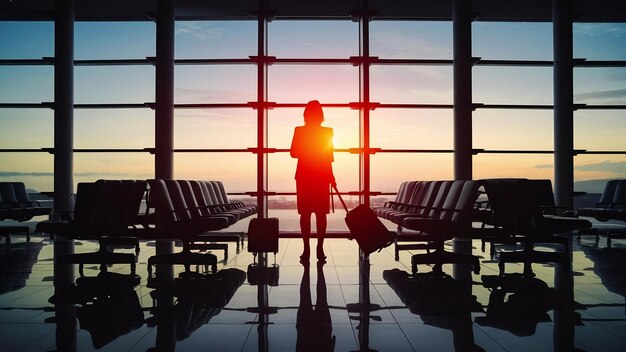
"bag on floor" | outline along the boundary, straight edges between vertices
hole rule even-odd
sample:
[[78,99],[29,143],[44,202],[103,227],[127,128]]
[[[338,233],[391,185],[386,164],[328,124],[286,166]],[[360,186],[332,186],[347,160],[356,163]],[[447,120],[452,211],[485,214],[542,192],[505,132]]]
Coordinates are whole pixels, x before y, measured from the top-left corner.
[[248,252],[258,253],[263,252],[270,253],[268,252],[278,253],[279,226],[278,218],[266,218],[262,219],[256,218],[252,218],[249,224],[248,231]]

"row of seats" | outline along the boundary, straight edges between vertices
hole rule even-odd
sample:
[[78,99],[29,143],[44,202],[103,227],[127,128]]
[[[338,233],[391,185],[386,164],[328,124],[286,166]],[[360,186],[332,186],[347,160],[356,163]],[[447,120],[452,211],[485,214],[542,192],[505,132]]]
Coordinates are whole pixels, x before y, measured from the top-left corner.
[[232,235],[212,232],[224,229],[238,221],[257,213],[257,205],[246,205],[240,202],[233,202],[229,201],[223,184],[219,181],[204,181],[166,180],[156,179],[147,181],[150,187],[147,199],[148,213],[145,218],[144,229],[151,237],[177,239],[181,240],[183,244],[183,252],[154,256],[148,259],[148,273],[152,274],[152,266],[160,264],[184,264],[188,272],[190,265],[199,265],[210,266],[215,270],[218,260],[214,254],[191,252],[192,249],[216,249],[215,244],[198,244],[198,242],[219,242],[235,240],[238,244],[242,237],[238,234]]
[[[417,264],[435,264],[435,269],[439,270],[442,263],[471,263],[477,266],[477,259],[455,253],[443,252],[443,242],[454,237],[479,238],[492,243],[505,244],[521,244],[523,251],[500,254],[500,269],[504,271],[504,262],[525,262],[525,273],[530,274],[530,262],[551,262],[562,259],[561,252],[558,255],[534,251],[533,246],[538,243],[566,243],[563,238],[554,235],[592,227],[591,223],[584,219],[547,214],[567,214],[555,208],[549,180],[507,179],[489,179],[473,181],[406,181],[401,184],[396,199],[380,207],[374,207],[373,211],[380,217],[399,225],[396,237],[396,260],[400,249],[435,249],[433,253],[412,255],[412,266],[415,273]],[[418,244],[398,244],[402,241],[413,242],[423,242]],[[402,229],[409,229],[417,232],[407,232]],[[472,223],[482,223],[478,228]]]
[[[491,237],[490,241],[498,243],[517,243],[521,244],[521,249],[516,251],[502,251],[499,256],[499,266],[502,274],[506,263],[524,263],[524,275],[533,276],[531,263],[543,263],[564,262],[569,260],[570,250],[568,237],[559,235],[590,228],[592,223],[585,219],[567,216],[548,215],[544,213],[544,209],[539,203],[533,184],[536,180],[520,179],[491,179],[483,181],[486,193],[489,200],[490,217],[487,218],[486,223],[495,229],[488,235]],[[542,251],[534,249],[537,244],[557,244],[563,247],[563,251]]]
[[606,185],[600,199],[595,208],[582,208],[578,209],[578,214],[581,216],[588,216],[604,222],[610,220],[617,220],[626,221],[626,180],[609,180]]
[[[59,257],[59,262],[80,264],[79,269],[82,275],[83,264],[99,263],[106,271],[106,264],[123,263],[130,263],[133,274],[136,260],[135,255],[128,253],[113,253],[106,248],[110,245],[134,245],[139,252],[138,240],[170,239],[183,241],[183,255],[156,256],[149,259],[149,265],[158,264],[203,264],[215,269],[217,260],[214,255],[189,252],[193,249],[208,249],[207,245],[194,246],[194,241],[225,241],[231,238],[224,235],[214,235],[210,231],[221,230],[246,217],[256,213],[256,206],[229,201],[223,184],[217,181],[137,180],[100,180],[93,183],[79,183],[77,192],[74,212],[63,221],[43,221],[37,224],[37,231],[59,235],[73,239],[98,240],[100,244],[100,251],[93,253],[73,254]],[[140,214],[141,202],[146,199],[146,211]],[[236,235],[234,240],[239,244],[240,236]]]
[[52,209],[47,207],[43,207],[36,201],[31,200],[26,190],[24,183],[20,182],[0,182],[0,221],[5,220],[26,221],[31,219],[36,216],[49,215],[52,211]]
[[[42,206],[36,201],[31,200],[28,194],[24,183],[20,182],[0,182],[0,221],[9,220],[22,222],[27,221],[36,216],[41,216],[48,215],[52,212],[51,208]],[[30,226],[4,225],[0,227],[0,234],[5,236],[6,245],[10,245],[11,235],[24,234],[27,241],[30,241]]]
[[139,251],[138,238],[130,231],[136,223],[141,203],[147,189],[147,182],[142,180],[100,180],[92,183],[78,183],[74,211],[63,215],[64,220],[50,220],[39,222],[36,227],[36,231],[65,237],[69,239],[96,240],[100,243],[100,251],[92,253],[83,253],[59,256],[58,263],[80,264],[79,269],[82,276],[83,264],[101,264],[101,269],[106,270],[106,265],[122,263],[131,265],[131,270],[134,274],[136,260],[135,255],[128,253],[115,253],[107,250],[108,245],[131,245],[135,247],[135,252]]
[[[435,249],[432,253],[419,254],[413,255],[411,260],[413,272],[417,271],[417,264],[429,263],[435,265],[435,271],[441,273],[441,265],[445,263],[465,263],[472,264],[476,273],[479,269],[478,257],[444,251],[444,242],[455,237],[472,237],[472,216],[474,212],[474,204],[479,195],[480,181],[457,180],[455,181],[408,181],[401,184],[396,200],[387,203],[381,207],[376,207],[372,209],[377,215],[398,225],[398,230],[395,242],[397,260],[401,249]],[[418,244],[398,244],[402,241],[421,242]],[[403,232],[402,228],[417,231],[413,233]]]

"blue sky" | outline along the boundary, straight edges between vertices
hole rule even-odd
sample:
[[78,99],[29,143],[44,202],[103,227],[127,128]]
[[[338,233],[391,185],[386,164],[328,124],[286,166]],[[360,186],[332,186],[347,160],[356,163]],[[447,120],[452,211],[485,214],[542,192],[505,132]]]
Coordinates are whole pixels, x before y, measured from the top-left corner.
[[[358,69],[350,65],[334,66],[272,65],[269,70],[269,97],[274,102],[304,102],[314,98],[327,103],[358,101]],[[279,57],[324,57],[345,58],[358,54],[358,24],[348,21],[275,21],[269,24],[269,54]],[[372,145],[388,148],[452,149],[452,110],[379,109],[372,112]],[[175,141],[176,148],[243,148],[255,145],[255,111],[244,109],[176,110]],[[531,110],[476,110],[473,120],[474,147],[489,149],[552,149],[552,112]],[[141,148],[154,146],[153,112],[148,109],[75,110],[75,148]],[[452,104],[452,68],[444,66],[373,66],[371,100],[386,103]],[[244,102],[256,100],[256,68],[252,65],[176,66],[175,100],[179,103],[218,102]],[[452,58],[452,27],[450,22],[406,22],[374,21],[371,25],[371,54],[383,58]],[[256,54],[256,23],[252,21],[228,22],[179,22],[176,27],[176,58],[243,58]],[[140,103],[154,100],[154,68],[150,66],[77,67],[75,73],[75,103]],[[473,23],[473,55],[487,59],[552,60],[552,28],[550,23],[481,23]],[[552,72],[551,68],[478,67],[473,70],[473,101],[496,104],[552,104]],[[75,59],[138,58],[155,55],[155,23],[77,23],[75,29]],[[382,154],[373,156],[372,187],[383,190],[395,190],[400,180],[452,178],[452,156],[448,154]],[[226,178],[236,191],[254,190],[255,158],[249,154],[176,154],[175,175],[181,178]],[[0,109],[0,148],[39,148],[52,146],[52,110],[40,109]],[[575,112],[575,148],[594,150],[625,150],[626,112],[617,110]],[[49,22],[0,22],[0,59],[53,57],[53,24]],[[48,66],[0,66],[0,102],[40,102],[53,100],[53,68]],[[626,24],[574,24],[574,57],[592,60],[626,60]],[[574,74],[575,102],[591,104],[626,104],[626,68],[576,68]],[[110,176],[145,178],[152,177],[153,157],[148,154],[89,154],[75,155],[76,182]],[[474,177],[514,176],[552,178],[552,155],[479,155],[474,158]],[[0,158],[0,179],[12,180],[25,177],[31,187],[51,190],[52,156],[42,153],[1,153]],[[613,155],[576,156],[576,180],[626,176],[626,157]],[[326,109],[326,124],[335,129],[335,147],[345,148],[358,146],[358,113],[345,109]],[[270,110],[269,139],[272,147],[288,148],[293,127],[301,123],[300,109]],[[294,161],[286,155],[270,156],[270,189],[292,190]],[[337,155],[336,169],[347,188],[354,188],[358,179],[358,158],[353,155]],[[35,172],[41,176],[23,176]]]

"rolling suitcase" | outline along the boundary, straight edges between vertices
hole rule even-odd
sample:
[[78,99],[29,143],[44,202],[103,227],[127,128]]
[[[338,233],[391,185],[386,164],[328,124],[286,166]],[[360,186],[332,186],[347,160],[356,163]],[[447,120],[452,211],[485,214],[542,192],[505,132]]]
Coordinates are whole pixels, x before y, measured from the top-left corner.
[[[248,252],[254,252],[254,262],[248,266],[247,274],[249,285],[264,285],[277,286],[279,281],[279,267],[276,263],[276,256],[279,246],[279,223],[278,218],[266,218],[262,219],[256,218],[252,218],[249,224],[248,231]],[[261,265],[256,263],[256,254],[260,252],[274,252],[274,264],[271,266]]]
[[357,242],[362,252],[366,255],[378,250],[379,251],[393,243],[394,239],[394,233],[388,230],[369,207],[361,204],[351,211],[348,211],[347,207],[336,187],[333,187],[347,213],[345,221],[350,231],[351,235]]
[[262,219],[256,218],[252,218],[249,224],[248,231],[248,252],[258,253],[259,252],[270,252],[277,253],[278,249],[279,227],[278,218],[266,218]]

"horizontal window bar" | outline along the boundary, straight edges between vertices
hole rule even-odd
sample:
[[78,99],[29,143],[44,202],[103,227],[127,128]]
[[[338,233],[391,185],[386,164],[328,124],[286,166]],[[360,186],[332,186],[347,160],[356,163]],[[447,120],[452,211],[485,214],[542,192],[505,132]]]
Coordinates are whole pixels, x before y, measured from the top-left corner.
[[[255,148],[196,148],[192,149],[173,149],[173,152],[180,153],[250,153],[255,154],[260,152]],[[79,149],[73,149],[73,152],[80,153],[134,153],[147,152],[153,154],[156,148],[97,148],[91,149],[81,148]],[[417,154],[434,153],[454,153],[453,149],[392,149],[370,148],[370,154],[381,153],[413,153]],[[475,148],[471,151],[475,155],[483,153],[484,154],[554,154],[553,150],[495,150]],[[17,153],[45,152],[53,154],[55,148],[47,147],[42,148],[1,148],[0,153]],[[626,154],[626,150],[595,150],[573,149],[573,155],[586,154],[604,155],[619,154]],[[364,151],[363,148],[336,148],[333,152],[344,153],[358,154]],[[290,151],[290,149],[266,148],[264,154],[277,153],[285,153]]]
[[[211,109],[234,108],[248,108],[257,109],[262,106],[266,109],[283,108],[302,108],[306,106],[306,103],[247,102],[245,103],[192,103],[174,104],[174,109]],[[142,103],[114,103],[74,104],[74,109],[124,109],[147,108],[153,109],[157,106],[155,102],[144,102]],[[549,110],[552,110],[555,106],[547,104],[495,104],[473,103],[473,109]],[[401,109],[454,109],[454,104],[390,104],[374,102],[370,102],[369,106],[371,110],[388,108],[392,109],[396,108]],[[0,104],[0,108],[41,108],[54,109],[54,102],[27,103],[14,103],[6,102]],[[626,110],[626,105],[622,104],[601,105],[573,104],[573,110]],[[363,108],[366,104],[362,102],[351,102],[349,103],[322,103],[321,106],[329,108],[348,108],[356,110]]]
[[[387,59],[372,56],[368,58],[361,56],[353,56],[349,58],[278,58],[271,56],[259,57],[255,56],[247,58],[227,58],[213,59],[209,58],[175,59],[174,64],[179,65],[217,65],[266,63],[271,64],[345,64],[358,65],[366,61],[371,64],[384,65],[438,65],[449,66],[454,64],[452,59],[403,58]],[[74,60],[74,66],[115,66],[138,65],[154,65],[157,57],[147,57],[134,59],[84,59]],[[553,67],[553,60],[493,60],[474,57],[473,61],[475,66],[505,66],[538,67]],[[25,66],[54,65],[55,57],[45,57],[40,59],[0,59],[0,65],[7,66]],[[574,67],[626,67],[626,60],[587,60],[583,58],[574,58]]]

